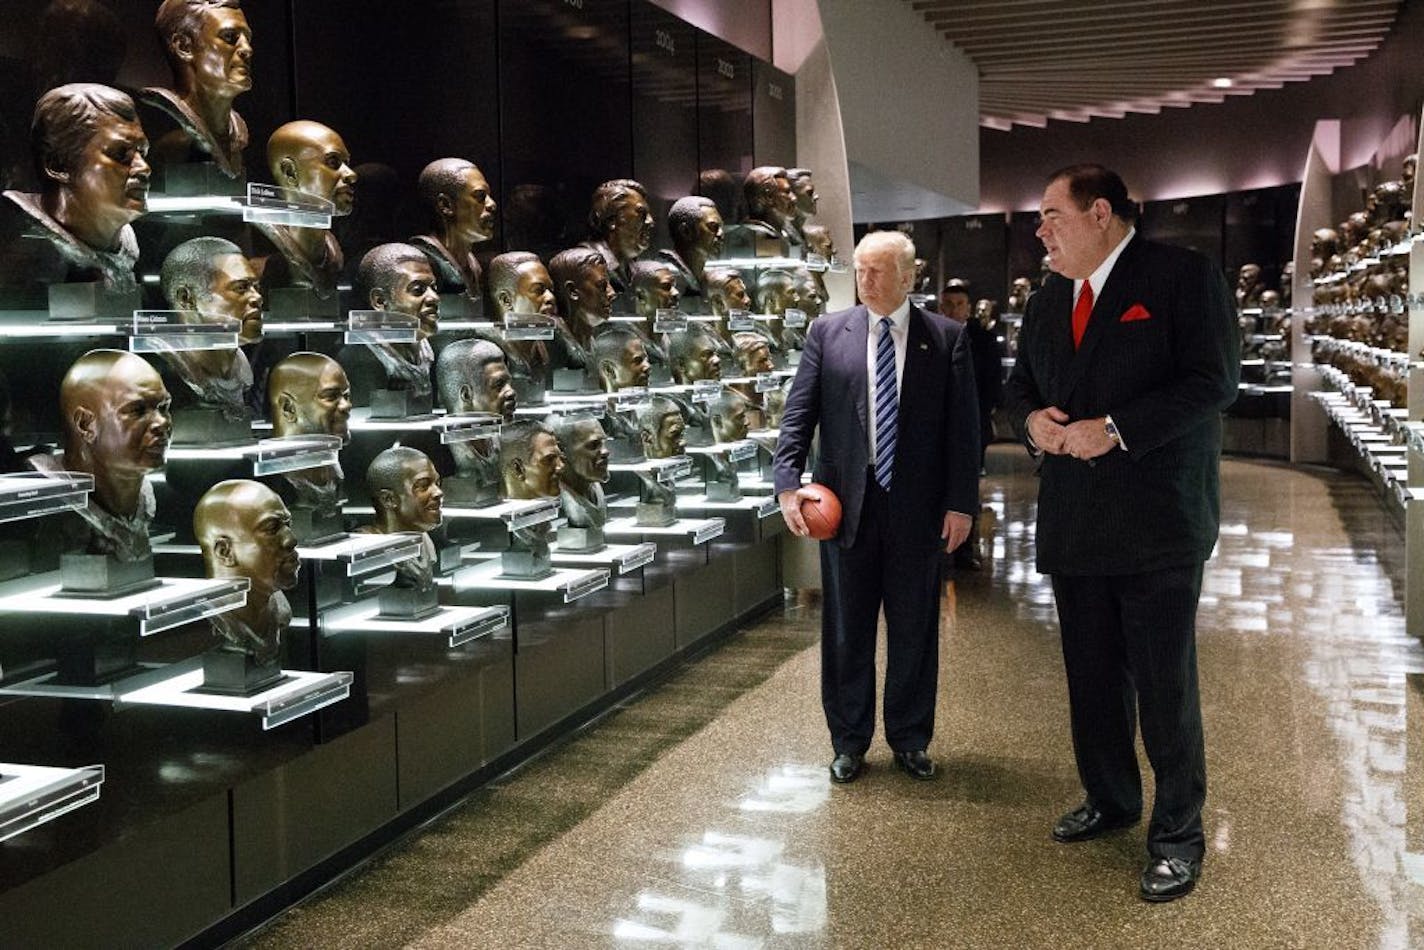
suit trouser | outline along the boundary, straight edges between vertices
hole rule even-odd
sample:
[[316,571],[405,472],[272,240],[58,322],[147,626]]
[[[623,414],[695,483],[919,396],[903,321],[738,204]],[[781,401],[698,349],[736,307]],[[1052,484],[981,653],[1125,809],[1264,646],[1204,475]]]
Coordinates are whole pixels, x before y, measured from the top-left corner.
[[1206,788],[1204,745],[1198,686],[1195,619],[1203,568],[1198,564],[1123,576],[1052,576],[1070,697],[1072,738],[1079,774],[1089,802],[1111,817],[1140,815],[1144,796],[1134,745],[1136,725],[1140,719],[1144,747],[1155,777],[1155,793],[1147,840],[1150,854],[1200,859],[1205,848],[1201,817]]
[[883,605],[887,631],[887,665],[885,681],[884,718],[887,743],[896,751],[925,750],[932,738],[938,667],[938,634],[941,557],[938,549],[922,546],[913,552],[903,539],[903,524],[896,526],[891,496],[871,480],[865,496],[856,541],[849,549],[833,541],[820,544],[823,589],[821,697],[835,752],[862,754],[868,749],[874,730],[876,687],[875,653],[878,615]]

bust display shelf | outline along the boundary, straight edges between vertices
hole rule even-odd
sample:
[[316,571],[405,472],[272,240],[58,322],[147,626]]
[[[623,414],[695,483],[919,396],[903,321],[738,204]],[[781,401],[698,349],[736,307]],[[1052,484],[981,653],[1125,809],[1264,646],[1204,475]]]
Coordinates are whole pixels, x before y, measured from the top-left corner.
[[[564,525],[560,498],[457,499],[457,460],[494,446],[508,422],[494,414],[446,414],[435,399],[386,385],[362,391],[352,366],[343,366],[358,407],[292,418],[267,405],[276,365],[301,352],[331,360],[344,348],[419,349],[429,363],[446,343],[471,336],[499,343],[509,360],[566,347],[569,367],[541,369],[531,356],[512,424],[565,413],[617,422],[637,441],[636,411],[656,395],[693,409],[722,390],[715,379],[645,391],[601,392],[548,312],[526,314],[459,294],[441,295],[439,331],[425,351],[420,321],[356,298],[358,241],[343,249],[330,229],[344,209],[333,199],[247,180],[210,162],[167,161],[136,223],[138,293],[117,294],[91,283],[51,284],[23,308],[0,296],[0,352],[16,412],[16,457],[41,456],[63,427],[55,387],[75,358],[94,348],[134,353],[159,370],[174,407],[172,437],[142,483],[152,489],[152,586],[96,597],[66,591],[41,521],[75,517],[90,504],[95,478],[49,472],[0,473],[0,668],[4,757],[78,768],[0,764],[0,840],[27,832],[25,860],[0,862],[0,911],[51,946],[123,940],[160,945],[231,937],[236,923],[299,896],[627,696],[780,600],[779,539],[742,530],[757,514],[752,496],[722,508],[691,487],[705,478],[697,452],[647,460],[635,443],[611,466],[613,515],[594,528]],[[214,652],[213,617],[232,629],[261,603],[279,603],[257,576],[211,575],[215,546],[197,516],[205,496],[237,480],[280,495],[294,521],[309,520],[335,496],[331,514],[287,550],[275,649],[245,695],[217,692],[206,662]],[[179,247],[202,237],[235,243],[262,284],[262,301],[236,320],[173,298],[164,262]],[[426,453],[447,489],[441,524],[424,537],[380,525],[367,466],[394,444]],[[633,319],[651,344],[719,317],[690,313],[692,302]],[[415,561],[430,567],[431,588],[391,595]],[[749,277],[762,267],[825,265],[784,254],[745,265]],[[746,318],[747,328],[798,327],[795,313]],[[771,371],[738,381],[752,395],[781,376]],[[55,831],[42,823],[95,803]],[[343,395],[300,397],[341,403]]]

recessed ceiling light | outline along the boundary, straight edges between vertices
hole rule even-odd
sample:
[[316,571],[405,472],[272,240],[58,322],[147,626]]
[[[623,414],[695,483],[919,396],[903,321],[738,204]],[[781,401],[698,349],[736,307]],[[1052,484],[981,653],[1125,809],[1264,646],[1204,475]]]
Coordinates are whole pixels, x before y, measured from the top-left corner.
[[1212,86],[1216,88],[1229,88],[1233,86],[1233,80],[1228,77],[1220,77],[1212,80]]

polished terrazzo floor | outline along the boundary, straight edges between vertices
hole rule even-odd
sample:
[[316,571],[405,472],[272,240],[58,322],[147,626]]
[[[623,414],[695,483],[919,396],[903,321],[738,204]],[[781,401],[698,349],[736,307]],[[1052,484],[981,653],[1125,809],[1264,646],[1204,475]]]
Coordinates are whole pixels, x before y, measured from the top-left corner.
[[891,768],[888,748],[877,742],[865,777],[849,787],[831,787],[824,768],[831,757],[817,698],[816,601],[805,595],[551,752],[483,790],[423,831],[240,943],[251,947],[798,947],[1297,947],[1386,948],[1424,946],[1424,683],[1424,649],[1403,630],[1402,538],[1358,477],[1239,461],[1224,463],[1223,537],[1206,573],[1199,636],[1209,775],[1206,871],[1197,892],[1173,905],[1146,905],[1135,894],[1144,845],[1142,827],[1089,844],[1057,845],[1047,835],[1054,818],[1080,798],[1068,743],[1065,690],[1048,582],[1032,570],[1033,479],[1016,448],[995,446],[984,488],[992,560],[984,571],[948,583],[942,604],[943,666],[935,754],[942,774],[932,782],[916,783]]

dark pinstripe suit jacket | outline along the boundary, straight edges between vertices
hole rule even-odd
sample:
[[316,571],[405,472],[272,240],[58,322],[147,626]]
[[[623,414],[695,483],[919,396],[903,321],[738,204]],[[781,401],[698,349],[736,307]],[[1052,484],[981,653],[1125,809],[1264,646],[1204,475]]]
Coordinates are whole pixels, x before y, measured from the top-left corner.
[[1129,574],[1201,562],[1211,554],[1219,527],[1220,412],[1236,399],[1240,352],[1231,293],[1219,268],[1194,251],[1149,242],[1137,235],[1121,253],[1094,307],[1081,347],[1075,352],[1071,338],[1072,280],[1053,274],[1026,305],[1016,362],[1004,395],[1016,431],[1023,439],[1027,414],[1047,406],[1059,406],[1074,420],[1111,415],[1129,451],[1116,449],[1090,463],[1067,456],[1042,456],[1037,535],[1037,567],[1041,572],[1086,575]]
[[[979,453],[977,400],[967,337],[953,320],[910,306],[905,363],[899,393],[898,436],[890,498],[898,517],[889,529],[911,550],[935,551],[946,511],[977,514]],[[774,458],[774,481],[777,492],[798,486],[813,434],[819,425],[820,441],[815,479],[833,490],[843,504],[843,520],[837,540],[845,548],[854,543],[867,481],[869,428],[867,348],[869,311],[862,305],[818,318],[811,325],[793,386],[787,399]]]

